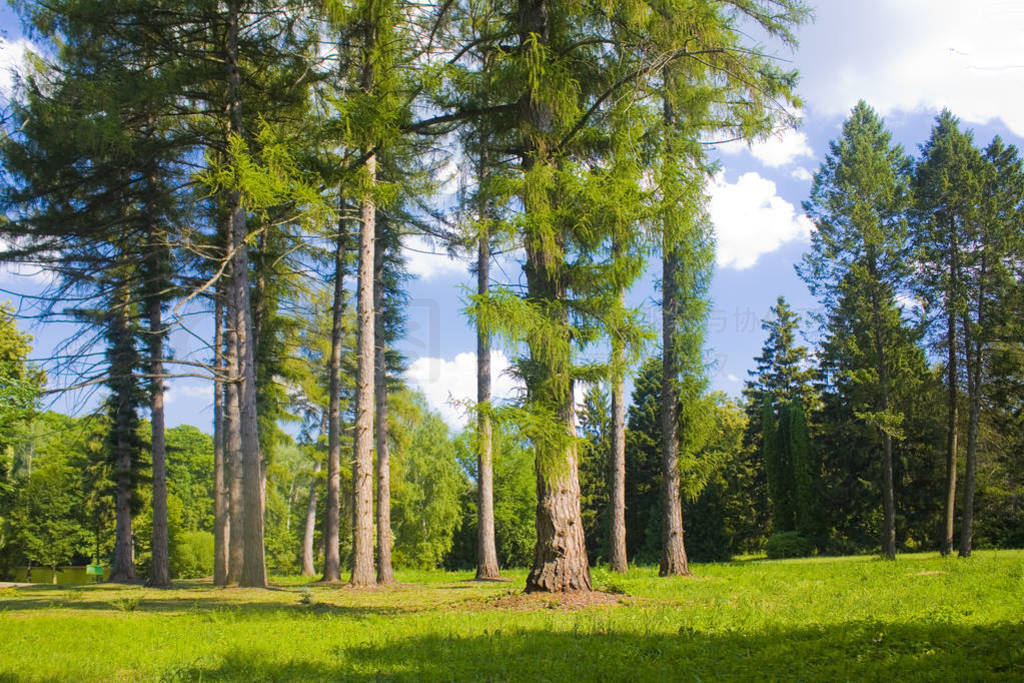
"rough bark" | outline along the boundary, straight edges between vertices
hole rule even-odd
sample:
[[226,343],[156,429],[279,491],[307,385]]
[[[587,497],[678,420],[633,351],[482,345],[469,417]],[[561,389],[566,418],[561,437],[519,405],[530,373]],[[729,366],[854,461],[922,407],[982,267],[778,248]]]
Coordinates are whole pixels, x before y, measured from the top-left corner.
[[[358,348],[353,471],[353,562],[350,583],[355,586],[368,586],[375,582],[374,561],[373,510],[374,346],[375,312],[373,306],[373,283],[376,209],[372,197],[366,196],[363,201],[361,216],[358,281]],[[376,159],[372,154],[366,163],[370,177],[375,175]]]
[[331,348],[329,366],[328,443],[325,521],[323,533],[324,551],[324,568],[323,581],[329,583],[340,582],[340,481],[341,423],[340,398],[341,384],[341,363],[344,311],[345,302],[344,279],[347,242],[347,226],[339,222],[335,253],[335,266],[332,314]]
[[679,452],[679,417],[678,413],[679,399],[677,386],[678,364],[676,358],[675,335],[678,313],[678,301],[676,287],[677,262],[671,245],[666,243],[664,247],[662,289],[663,348],[662,352],[663,374],[660,418],[662,430],[662,553],[659,571],[659,576],[690,575],[684,541],[678,456]]
[[214,586],[224,586],[227,582],[229,522],[229,503],[226,483],[224,409],[224,340],[223,322],[224,310],[222,301],[223,289],[218,283],[215,307],[214,354],[214,487]]
[[318,460],[314,466],[314,475],[310,484],[304,530],[302,550],[302,576],[315,576],[314,557],[314,539],[316,523],[316,511],[318,495],[318,475],[323,467]]
[[395,583],[391,557],[392,543],[390,493],[390,454],[388,436],[388,403],[386,373],[386,354],[387,348],[385,338],[384,317],[381,313],[384,302],[383,279],[383,249],[375,249],[374,308],[376,312],[374,326],[375,348],[374,370],[376,451],[377,455],[377,513],[376,517],[377,529],[377,583],[384,585]]
[[[968,416],[963,503],[959,549],[958,555],[965,558],[970,556],[972,551],[974,504],[976,485],[977,456],[984,360],[982,356],[984,347],[983,340],[978,336],[984,327],[985,319],[983,307],[986,293],[983,283],[979,282],[976,304],[977,310],[977,322],[971,339],[965,339],[965,348],[970,350],[967,360]],[[965,316],[963,328],[966,336],[972,328]],[[983,281],[986,276],[985,264],[982,263],[979,279]]]
[[[490,414],[491,382],[490,337],[488,330],[478,322],[476,327],[477,339],[477,431],[478,435],[477,452],[478,467],[477,478],[477,559],[476,580],[494,580],[500,577],[496,547],[494,513],[492,427]],[[486,231],[482,231],[478,241],[477,290],[479,297],[487,297],[489,290],[490,246]],[[482,213],[481,221],[486,220]]]
[[168,526],[167,513],[167,487],[164,390],[162,303],[159,296],[152,296],[148,302],[150,346],[151,357],[150,362],[151,385],[150,400],[151,415],[152,501],[153,526],[152,531],[152,562],[149,584],[155,587],[170,587]]
[[[242,454],[243,504],[245,511],[242,532],[244,536],[243,564],[239,584],[248,587],[266,587],[263,521],[263,468],[260,451],[255,370],[255,344],[249,288],[249,268],[246,244],[247,214],[240,193],[234,192],[231,197],[230,231],[233,251],[231,288],[235,306],[235,332],[240,384],[238,394]],[[228,86],[228,101],[230,133],[239,135],[243,134],[238,41],[240,14],[239,2],[229,3],[227,17],[227,48],[225,52]]]

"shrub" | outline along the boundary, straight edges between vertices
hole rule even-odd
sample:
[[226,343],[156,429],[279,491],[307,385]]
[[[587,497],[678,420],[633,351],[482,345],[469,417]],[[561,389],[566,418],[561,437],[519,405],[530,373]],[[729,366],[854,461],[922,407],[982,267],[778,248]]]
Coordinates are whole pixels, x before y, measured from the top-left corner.
[[213,574],[214,554],[214,539],[212,533],[204,531],[187,531],[176,535],[170,549],[170,569],[172,577],[182,579],[203,577]]
[[768,559],[776,559],[802,557],[810,556],[814,550],[814,545],[812,541],[793,531],[775,533],[765,541],[765,551]]

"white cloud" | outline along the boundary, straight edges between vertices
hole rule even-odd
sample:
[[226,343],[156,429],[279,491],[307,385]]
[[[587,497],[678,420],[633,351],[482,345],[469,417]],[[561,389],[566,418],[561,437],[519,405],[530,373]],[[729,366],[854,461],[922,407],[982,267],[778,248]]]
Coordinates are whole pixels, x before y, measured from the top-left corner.
[[[434,357],[421,357],[412,362],[404,374],[407,381],[414,387],[422,391],[431,407],[439,412],[448,424],[457,428],[464,426],[468,419],[468,408],[476,401],[476,354],[471,352],[457,354],[452,361]],[[510,361],[501,350],[491,350],[492,394],[495,400],[511,398],[521,389],[521,384],[505,372],[511,367]]]
[[797,167],[791,171],[791,176],[795,179],[799,181],[806,182],[811,181],[813,177],[812,173],[807,169],[803,167]]
[[721,267],[741,270],[753,266],[762,255],[773,252],[787,242],[806,240],[814,226],[806,216],[799,214],[793,204],[778,196],[775,183],[753,172],[743,173],[735,183],[726,182],[724,172],[718,172],[709,187],[709,212],[716,231],[717,243],[717,264]]
[[720,146],[720,150],[723,154],[732,155],[748,149],[753,156],[766,166],[773,168],[789,165],[799,158],[804,157],[813,157],[814,153],[808,142],[807,136],[802,132],[788,128],[774,134],[763,140],[748,144],[742,141],[733,141]]
[[897,111],[936,110],[946,107],[968,122],[983,123],[998,117],[1018,135],[1024,135],[1024,3],[1002,0],[860,0],[824,0],[816,4],[816,22],[801,30],[797,66],[802,75],[800,90],[810,108],[828,115],[845,115],[859,98],[865,100],[884,115]]
[[186,400],[190,403],[198,402],[204,404],[212,404],[213,400],[213,387],[210,383],[198,384],[184,384],[171,382],[165,392],[165,403],[170,404],[182,400]]
[[0,282],[12,283],[16,282],[27,283],[39,286],[43,286],[54,283],[57,274],[52,270],[41,265],[30,263],[22,263],[11,261],[6,261],[3,253],[12,248],[12,244],[0,237]]
[[408,271],[413,275],[422,279],[429,279],[456,275],[461,276],[467,274],[467,264],[463,259],[453,258],[445,251],[437,247],[429,240],[421,236],[408,236],[403,239],[403,254],[406,260]]
[[0,38],[0,94],[5,96],[9,95],[14,83],[14,72],[19,71],[24,67],[26,50],[35,49],[31,42],[25,39],[20,39],[12,41]]

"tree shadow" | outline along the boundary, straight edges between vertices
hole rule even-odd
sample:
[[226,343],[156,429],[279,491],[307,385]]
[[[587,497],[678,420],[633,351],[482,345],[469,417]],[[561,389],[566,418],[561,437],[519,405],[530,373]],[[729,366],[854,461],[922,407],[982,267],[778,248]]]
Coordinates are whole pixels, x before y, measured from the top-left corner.
[[331,662],[315,661],[313,655],[294,651],[273,660],[263,651],[231,652],[215,663],[199,664],[175,674],[187,680],[218,678],[257,680],[334,680],[338,679],[397,680],[751,680],[770,679],[821,680],[876,680],[909,678],[915,680],[1007,680],[1024,678],[1024,624],[970,626],[933,623],[896,624],[862,621],[824,627],[770,628],[758,634],[704,633],[682,629],[678,633],[642,635],[618,632],[594,618],[591,624],[569,631],[527,630],[497,630],[474,636],[412,636],[381,644],[367,644],[330,650]]

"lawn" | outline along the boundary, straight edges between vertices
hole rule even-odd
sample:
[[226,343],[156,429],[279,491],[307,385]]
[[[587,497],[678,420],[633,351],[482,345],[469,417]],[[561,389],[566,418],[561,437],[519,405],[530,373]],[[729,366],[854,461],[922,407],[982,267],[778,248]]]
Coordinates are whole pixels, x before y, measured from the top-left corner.
[[728,679],[877,680],[1024,679],[1024,551],[988,551],[965,561],[928,554],[902,556],[895,563],[867,557],[772,561],[757,560],[695,566],[696,578],[659,579],[652,568],[640,567],[621,577],[595,569],[594,585],[613,595],[588,606],[553,596],[519,596],[525,573],[512,570],[509,583],[475,583],[469,573],[398,572],[398,586],[368,590],[307,585],[297,578],[279,578],[271,590],[216,589],[203,582],[182,582],[167,591],[103,585],[70,589],[47,586],[0,589],[0,680],[163,679],[167,680],[221,678],[245,680],[349,679],[690,680]]

